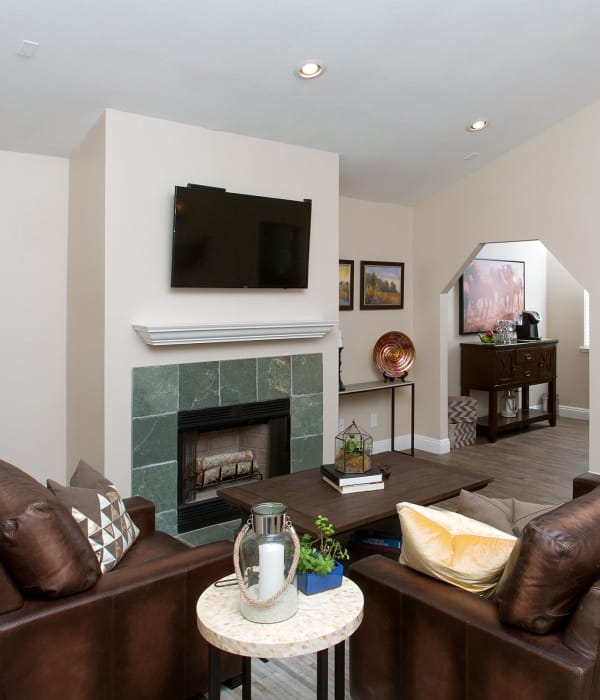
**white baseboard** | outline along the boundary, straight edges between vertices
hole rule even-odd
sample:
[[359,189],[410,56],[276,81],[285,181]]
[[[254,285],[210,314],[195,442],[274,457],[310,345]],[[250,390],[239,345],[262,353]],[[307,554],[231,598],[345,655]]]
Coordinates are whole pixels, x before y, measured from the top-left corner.
[[559,416],[578,420],[589,421],[589,409],[569,406],[559,405]]
[[[558,415],[561,417],[569,418],[578,420],[589,421],[589,409],[569,406],[563,405],[559,405],[558,411]],[[543,410],[541,404],[538,404],[530,407],[539,410]]]
[[[444,454],[450,452],[450,442],[448,438],[440,439],[436,439],[420,435],[415,435],[414,444],[415,448],[424,451],[436,454]],[[395,449],[399,451],[405,451],[410,450],[411,443],[409,434],[395,437]],[[388,439],[373,442],[373,453],[387,452],[391,450],[391,441]]]

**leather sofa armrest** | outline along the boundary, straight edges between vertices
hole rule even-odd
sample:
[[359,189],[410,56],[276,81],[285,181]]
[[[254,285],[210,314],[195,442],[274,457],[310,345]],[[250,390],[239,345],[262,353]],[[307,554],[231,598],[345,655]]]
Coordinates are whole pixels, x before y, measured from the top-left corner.
[[140,530],[140,535],[147,535],[152,534],[155,530],[155,506],[153,502],[140,496],[132,496],[124,499],[125,506],[129,515]]

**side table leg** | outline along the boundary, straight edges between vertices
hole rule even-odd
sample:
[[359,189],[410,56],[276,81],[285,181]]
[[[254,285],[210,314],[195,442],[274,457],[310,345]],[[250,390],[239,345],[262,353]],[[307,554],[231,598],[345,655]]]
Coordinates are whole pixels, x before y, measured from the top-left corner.
[[327,700],[328,696],[328,650],[325,649],[317,652],[317,700]]
[[219,649],[210,644],[209,645],[209,683],[208,696],[209,700],[220,700],[220,654]]
[[334,700],[344,700],[345,696],[345,641],[342,641],[335,646],[334,654],[335,670],[334,679],[335,677],[335,683]]
[[251,700],[251,658],[243,656],[242,659],[242,700]]

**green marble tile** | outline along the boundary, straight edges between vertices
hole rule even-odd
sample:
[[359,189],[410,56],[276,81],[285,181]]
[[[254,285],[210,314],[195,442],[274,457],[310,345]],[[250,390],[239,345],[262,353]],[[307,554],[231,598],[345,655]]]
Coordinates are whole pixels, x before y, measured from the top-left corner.
[[155,503],[156,512],[166,511],[177,507],[177,461],[136,468],[132,469],[132,493],[149,499]]
[[155,524],[156,530],[159,530],[175,536],[177,535],[177,511],[175,510],[163,511],[165,512],[156,513]]
[[302,396],[293,396],[291,400],[291,438],[320,434],[323,434],[323,400],[322,393]]
[[323,435],[314,435],[307,437],[291,439],[291,471],[296,472],[320,466],[323,458]]
[[219,524],[188,532],[179,534],[178,539],[192,546],[199,546],[205,544],[224,540],[233,541],[233,536],[230,530]]
[[141,418],[133,418],[132,423],[132,464],[134,468],[148,465],[177,460],[177,414],[173,413],[160,416]]
[[292,394],[295,395],[322,393],[323,389],[323,367],[322,354],[317,354],[297,355],[292,357]]
[[280,356],[282,357],[259,358],[257,362],[258,376],[257,384],[258,388],[258,401],[264,401],[289,397],[291,392],[291,358],[288,356]]
[[132,384],[132,417],[139,417],[157,415],[176,412],[178,408],[178,365],[167,365],[165,366],[139,367],[133,369]]
[[247,359],[222,361],[220,364],[220,405],[228,405],[253,402],[257,401],[257,362],[255,358]]
[[179,410],[193,410],[211,407],[219,405],[219,362],[214,362],[179,364]]

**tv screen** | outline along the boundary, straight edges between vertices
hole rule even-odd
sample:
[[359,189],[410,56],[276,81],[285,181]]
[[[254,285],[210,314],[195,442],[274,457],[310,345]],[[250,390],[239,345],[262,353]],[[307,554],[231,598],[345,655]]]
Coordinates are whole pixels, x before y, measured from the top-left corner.
[[311,213],[311,200],[299,201],[232,193],[224,189],[195,185],[175,186],[171,286],[198,288],[307,288]]

